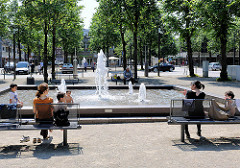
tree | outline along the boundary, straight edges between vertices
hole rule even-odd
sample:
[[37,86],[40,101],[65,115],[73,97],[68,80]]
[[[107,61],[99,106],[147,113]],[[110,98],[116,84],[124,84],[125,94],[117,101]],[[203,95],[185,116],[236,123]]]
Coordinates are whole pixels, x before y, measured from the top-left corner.
[[226,54],[227,50],[227,39],[229,31],[229,29],[231,26],[233,22],[233,17],[231,10],[231,1],[225,0],[204,0],[203,4],[202,1],[198,0],[199,10],[200,8],[199,12],[201,12],[201,15],[208,27],[214,30],[214,37],[220,40],[220,49],[221,61],[222,69],[220,75],[220,79],[223,80],[228,80],[227,69],[227,58]]
[[0,12],[1,10],[0,15],[0,38],[4,36],[7,31],[8,22],[7,15],[7,6],[8,0],[0,0]]
[[91,23],[90,30],[89,34],[91,38],[90,41],[90,47],[93,51],[94,50],[100,51],[100,49],[103,49],[105,52],[107,56],[107,67],[108,65],[109,59],[108,61],[109,53],[109,47],[116,45],[119,40],[119,33],[112,22],[109,20],[107,15],[104,15],[104,11],[103,13],[105,3],[104,5],[101,1],[99,7],[97,11],[94,15]]
[[192,43],[191,39],[197,28],[200,23],[200,22],[197,18],[197,14],[195,11],[196,6],[195,5],[195,1],[189,0],[162,0],[163,4],[163,8],[168,12],[169,12],[166,17],[166,20],[173,26],[176,31],[180,32],[181,38],[182,36],[185,40],[187,45],[187,51],[189,68],[190,76],[193,77],[195,76],[194,72],[192,54]]

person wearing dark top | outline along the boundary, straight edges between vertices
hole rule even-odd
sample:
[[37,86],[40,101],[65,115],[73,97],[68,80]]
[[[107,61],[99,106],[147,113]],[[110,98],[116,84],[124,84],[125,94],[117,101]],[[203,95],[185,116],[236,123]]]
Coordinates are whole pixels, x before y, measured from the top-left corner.
[[[201,99],[203,99],[205,98],[205,93],[201,91],[200,90],[200,89],[204,89],[206,87],[199,81],[195,81],[191,83],[191,90],[187,91],[185,89],[184,94],[186,97],[186,99],[200,99],[195,101],[195,108],[193,112],[189,112],[189,117],[187,118],[205,118],[204,110],[203,109],[203,105]],[[197,124],[197,130],[198,128],[197,135],[201,137],[201,125],[199,124]],[[185,127],[185,131],[187,138],[190,138],[190,135],[188,130],[188,126],[186,123]]]

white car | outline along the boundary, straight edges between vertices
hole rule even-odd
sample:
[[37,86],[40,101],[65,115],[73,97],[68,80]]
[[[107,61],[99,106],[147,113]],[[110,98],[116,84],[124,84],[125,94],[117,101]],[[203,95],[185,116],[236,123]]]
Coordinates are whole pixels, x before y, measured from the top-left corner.
[[215,71],[213,70],[217,71],[215,70],[221,70],[222,68],[221,64],[217,62],[213,62],[209,63],[209,67],[208,65],[209,70]]
[[73,65],[70,63],[64,63],[61,69],[60,69],[62,73],[73,73]]
[[16,74],[30,74],[30,66],[28,62],[18,62],[16,65]]

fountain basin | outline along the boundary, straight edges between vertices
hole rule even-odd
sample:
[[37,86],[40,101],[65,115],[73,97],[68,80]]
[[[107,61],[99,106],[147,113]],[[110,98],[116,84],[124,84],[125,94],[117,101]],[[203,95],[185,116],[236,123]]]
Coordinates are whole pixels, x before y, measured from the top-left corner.
[[[169,115],[170,109],[170,102],[171,96],[169,99],[169,103],[165,104],[166,105],[157,104],[147,105],[149,104],[127,105],[106,105],[102,106],[94,105],[82,105],[80,101],[80,105],[79,114],[82,117],[122,117],[145,116],[164,116]],[[160,85],[158,86],[146,86],[147,92],[156,89],[154,90],[159,89],[177,91],[183,90],[184,88],[178,86],[166,85]],[[23,106],[23,107],[20,112],[23,116],[24,117],[33,116],[32,107],[33,106]],[[72,92],[74,92],[78,90],[96,89],[96,87],[94,86],[69,86],[68,84],[67,89],[72,90]],[[20,85],[22,86],[18,86],[19,93],[21,90],[28,90],[32,91],[33,95],[35,94],[37,87],[36,85]],[[109,86],[109,91],[116,89],[121,89],[125,91],[126,92],[128,92],[128,86]],[[217,100],[219,102],[223,101],[223,99],[213,95],[208,95],[205,97],[210,99],[213,98]],[[49,86],[50,90],[54,91],[57,87],[57,86],[52,85],[54,86]],[[135,91],[140,88],[138,86],[133,86],[133,87]],[[10,90],[8,89],[4,89],[6,90],[2,90],[2,93],[7,92]],[[30,97],[31,101],[32,101],[33,97]],[[181,98],[184,98],[183,94]],[[8,95],[4,97],[8,97]],[[56,99],[55,96],[54,99]],[[1,103],[3,103],[2,100]]]

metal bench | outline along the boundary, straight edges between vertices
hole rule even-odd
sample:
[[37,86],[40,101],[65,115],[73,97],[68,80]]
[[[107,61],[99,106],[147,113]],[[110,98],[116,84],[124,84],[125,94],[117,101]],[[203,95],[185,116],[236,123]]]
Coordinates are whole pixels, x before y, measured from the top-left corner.
[[[181,141],[184,142],[185,137],[184,133],[185,131],[184,129],[185,125],[208,124],[240,124],[240,117],[238,116],[236,116],[227,120],[221,121],[214,120],[207,117],[203,119],[193,118],[189,118],[189,117],[185,110],[184,112],[182,109],[183,103],[182,104],[183,100],[181,99],[176,99],[171,100],[170,112],[170,116],[167,117],[168,121],[168,125],[180,125],[181,127],[181,131],[180,135],[181,137]],[[210,105],[210,100],[199,100],[202,101],[205,113],[209,111],[208,110],[211,104]]]
[[71,84],[78,84],[80,80],[79,81],[78,75],[70,74],[56,74],[55,77],[55,79],[50,78],[50,82],[53,84],[59,84],[61,83],[61,79],[64,79],[66,83]]
[[[79,104],[61,104],[62,105],[66,105],[69,112],[68,118],[70,125],[68,126],[57,126],[54,122],[52,123],[42,123],[36,122],[34,118],[23,119],[20,110],[20,108],[17,108],[15,118],[7,118],[5,117],[0,119],[0,131],[4,131],[29,130],[63,130],[63,146],[66,146],[67,144],[67,130],[74,130],[81,129],[81,127],[79,124],[80,117],[78,114],[79,108]],[[3,107],[0,111],[1,117],[4,111]],[[59,104],[51,104],[51,106],[58,106]]]

